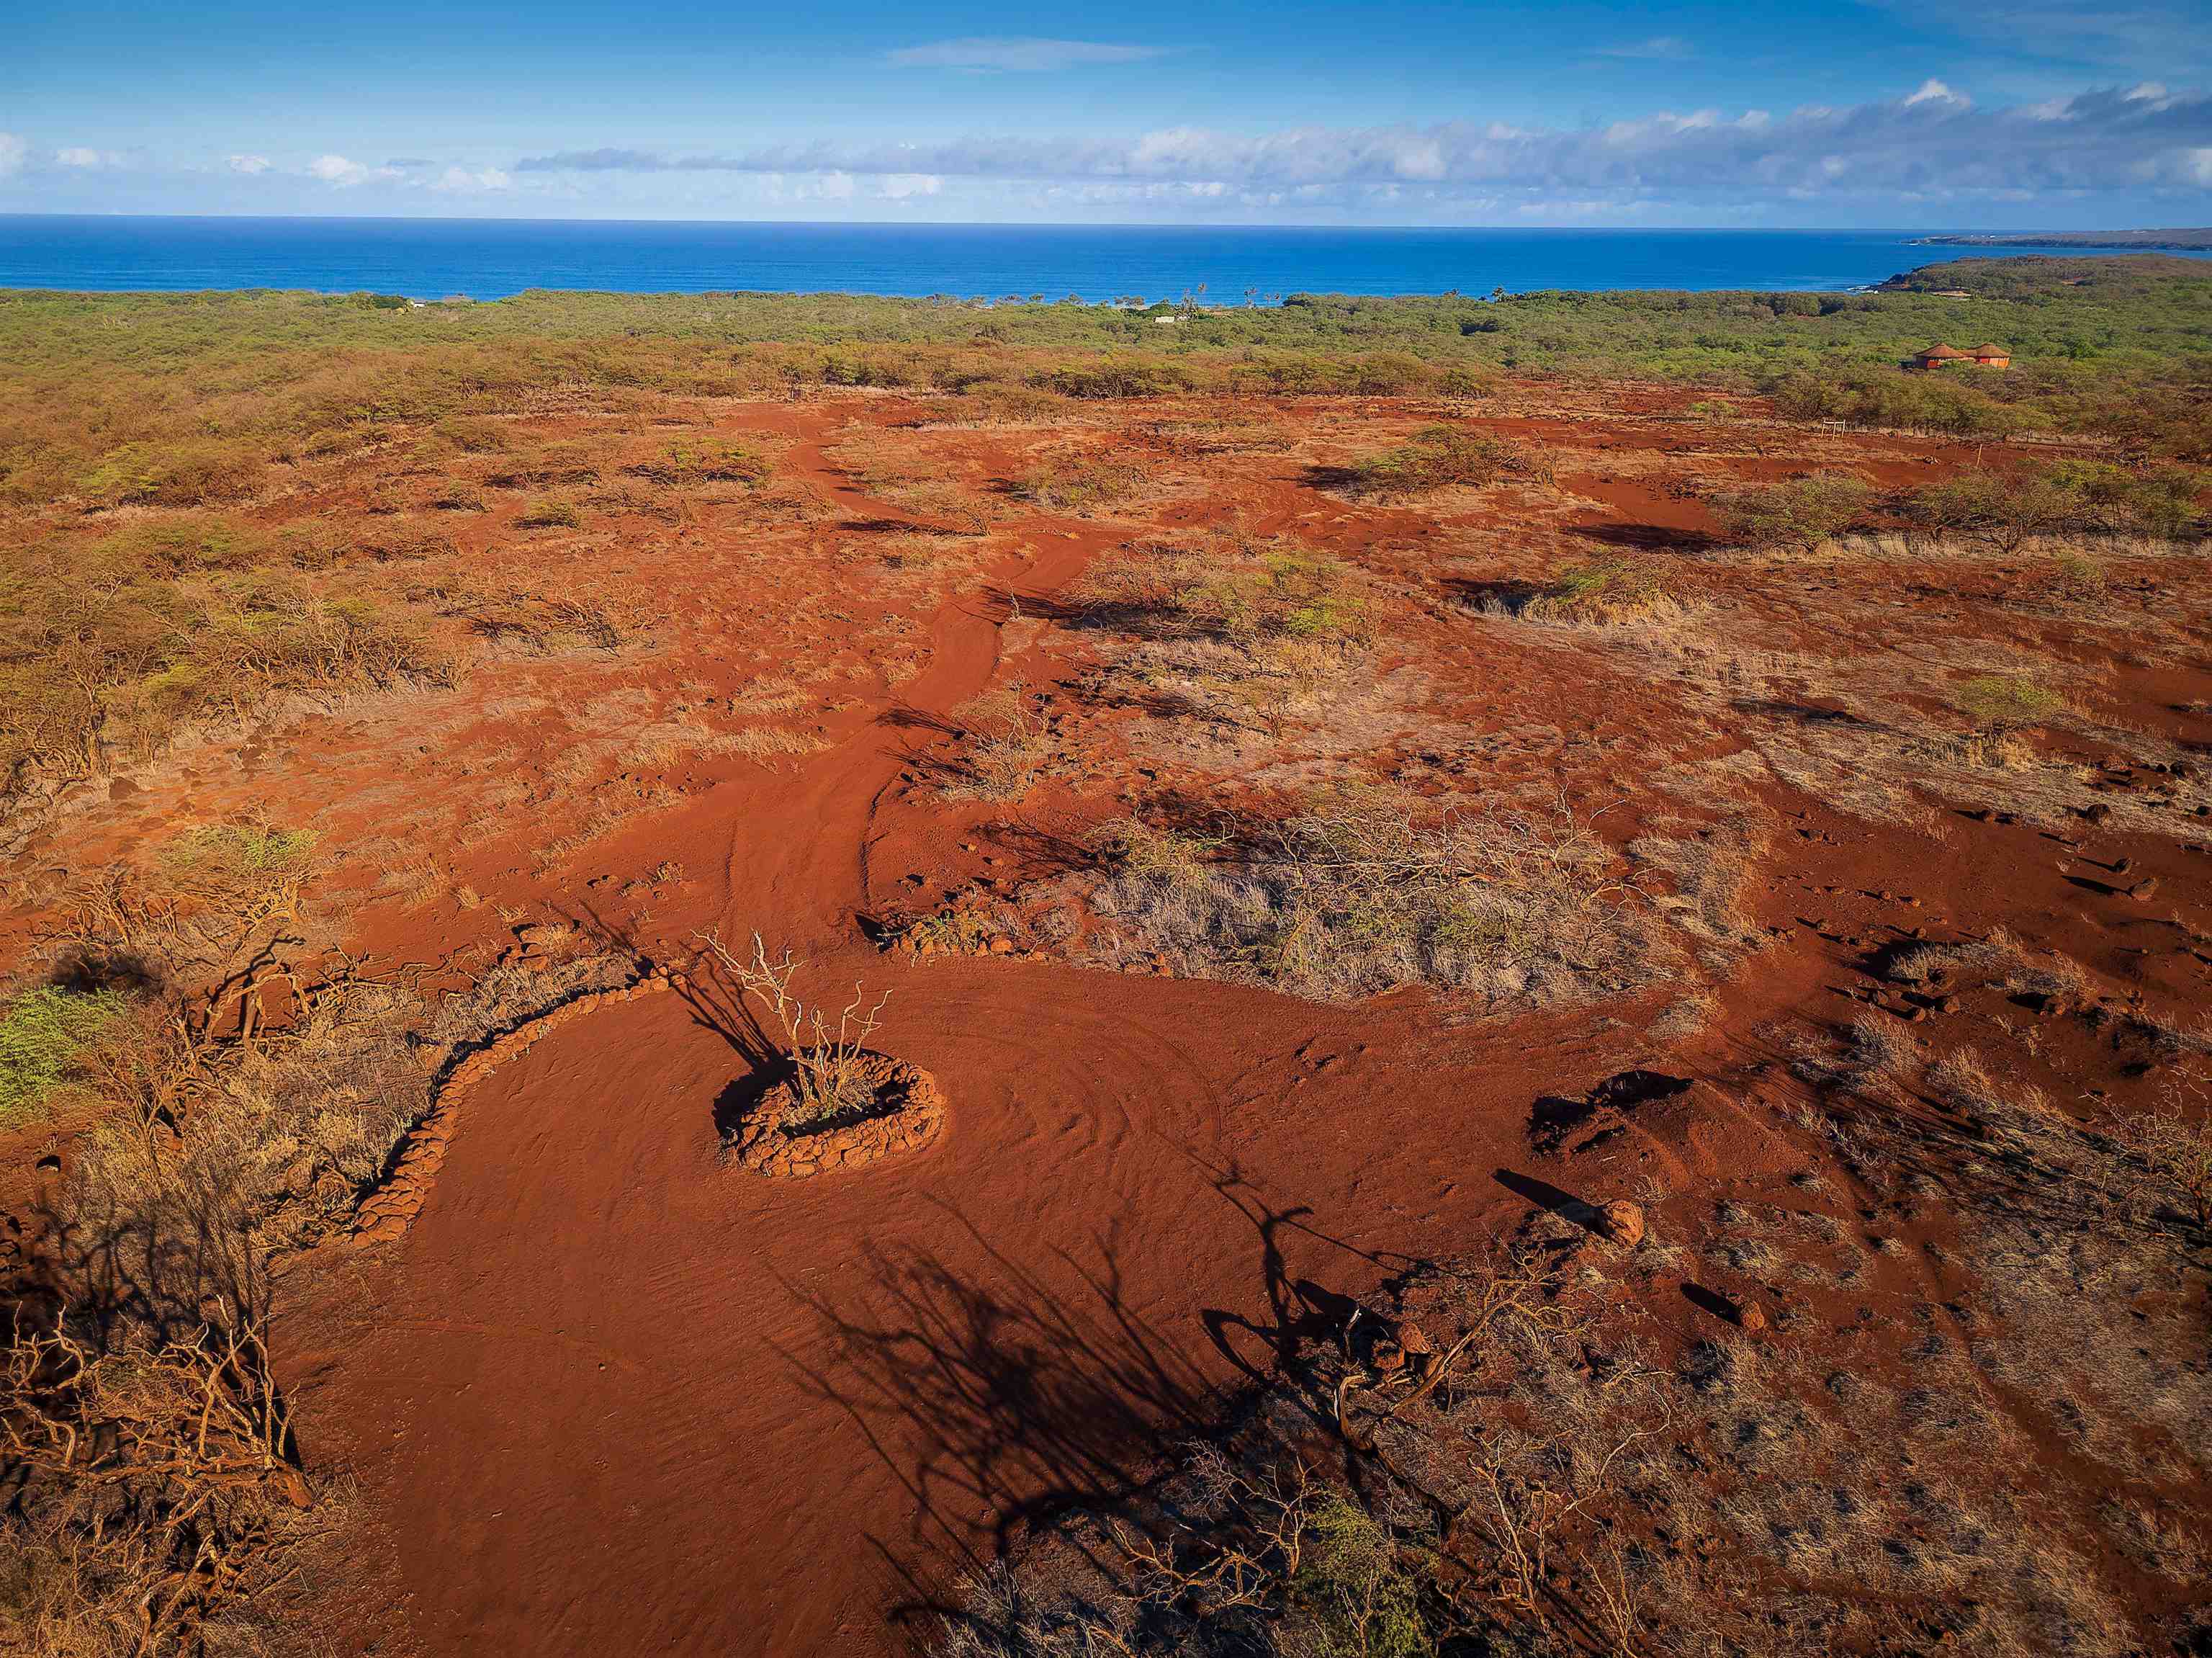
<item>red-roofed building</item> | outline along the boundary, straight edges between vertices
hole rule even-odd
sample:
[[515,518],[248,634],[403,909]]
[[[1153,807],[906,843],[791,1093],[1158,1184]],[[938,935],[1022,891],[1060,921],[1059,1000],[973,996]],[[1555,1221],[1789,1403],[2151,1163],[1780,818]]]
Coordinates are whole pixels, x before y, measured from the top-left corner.
[[1939,342],[1925,349],[1901,363],[1900,367],[1909,372],[1921,372],[1975,360],[1971,354]]
[[1906,372],[1923,372],[1967,364],[1999,369],[2009,368],[2010,354],[2007,348],[1989,343],[1965,351],[1938,342],[1899,363]]

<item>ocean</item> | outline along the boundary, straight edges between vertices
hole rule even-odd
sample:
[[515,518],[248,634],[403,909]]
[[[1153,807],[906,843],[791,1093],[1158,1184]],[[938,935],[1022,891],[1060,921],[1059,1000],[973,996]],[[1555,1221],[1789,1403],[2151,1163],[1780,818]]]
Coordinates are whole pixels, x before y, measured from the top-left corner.
[[1202,289],[1206,302],[1235,304],[1297,291],[1373,295],[1542,290],[1840,290],[1871,284],[1911,267],[1978,253],[2003,255],[2071,249],[1976,250],[1914,245],[1919,232],[1709,230],[1201,229],[400,219],[0,216],[0,287],[115,291],[273,289],[495,299],[533,288],[635,292],[750,290],[927,296],[1177,299]]

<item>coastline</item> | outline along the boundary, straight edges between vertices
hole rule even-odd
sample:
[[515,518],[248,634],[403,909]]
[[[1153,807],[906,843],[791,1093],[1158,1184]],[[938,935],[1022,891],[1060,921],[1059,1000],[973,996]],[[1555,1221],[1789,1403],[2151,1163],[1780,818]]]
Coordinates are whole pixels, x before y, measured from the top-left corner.
[[1540,292],[1863,292],[1923,259],[1924,241],[1905,229],[1822,231],[1231,229],[803,224],[585,221],[146,218],[0,215],[0,289],[175,293],[265,289],[326,293],[373,292],[423,301],[502,299],[521,292],[851,294],[918,299],[1175,302],[1236,306],[1300,293],[1359,296]]
[[1929,235],[1914,239],[1912,246],[2000,249],[2056,248],[2069,251],[2092,250],[2187,253],[2212,252],[2212,228],[2087,233],[2012,234],[1967,233]]

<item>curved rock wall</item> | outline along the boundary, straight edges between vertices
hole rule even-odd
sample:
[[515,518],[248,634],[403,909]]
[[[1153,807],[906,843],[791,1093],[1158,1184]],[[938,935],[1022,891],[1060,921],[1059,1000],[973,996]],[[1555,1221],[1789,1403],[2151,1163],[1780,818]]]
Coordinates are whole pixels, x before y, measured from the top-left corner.
[[525,1052],[544,1035],[608,1005],[678,988],[683,976],[657,970],[627,985],[580,994],[513,1028],[453,1064],[441,1082],[432,1107],[411,1131],[388,1177],[363,1200],[356,1212],[353,1236],[358,1241],[369,1242],[394,1237],[404,1232],[423,1205],[456,1127],[461,1103],[467,1092],[502,1064]]

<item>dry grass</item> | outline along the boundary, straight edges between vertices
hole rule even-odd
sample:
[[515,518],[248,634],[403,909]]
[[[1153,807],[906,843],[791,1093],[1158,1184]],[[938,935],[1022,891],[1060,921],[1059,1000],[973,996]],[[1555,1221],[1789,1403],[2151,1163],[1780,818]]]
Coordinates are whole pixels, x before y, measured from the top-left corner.
[[1520,608],[1519,613],[1533,620],[1601,627],[1666,619],[1680,614],[1684,607],[1670,590],[1663,568],[1654,559],[1616,558],[1572,567]]
[[942,789],[947,797],[1006,802],[1017,800],[1030,793],[1054,756],[1055,745],[1048,717],[1041,702],[1023,682],[1017,680],[978,696],[957,711],[967,735],[957,768],[946,777]]
[[[2042,1119],[2004,1141],[2001,1173],[1978,1141],[1933,1142],[1901,1094],[1843,1082],[1863,1108],[1859,1144],[1893,1171],[1942,1158],[1964,1179],[1944,1188],[1964,1250],[1946,1271],[1972,1275],[1971,1292],[1942,1306],[1921,1300],[1833,1344],[1716,1333],[1662,1368],[1649,1357],[1638,1259],[1617,1262],[1575,1222],[1540,1213],[1514,1249],[1415,1280],[1298,1354],[1258,1406],[1206,1446],[1135,1515],[1070,1522],[983,1584],[941,1651],[1003,1658],[1085,1652],[1295,1655],[1469,1650],[1597,1653],[1673,1658],[1777,1651],[1908,1652],[1937,1648],[2114,1658],[2157,1649],[2169,1628],[2139,1591],[2144,1573],[2160,1582],[2160,1604],[2191,1603],[2206,1552],[2202,1523],[2171,1496],[2203,1467],[2201,1314],[2142,1291],[2163,1253],[2204,1247],[2150,1215],[2148,1231],[2126,1221],[2136,1170],[2069,1125]],[[1796,1232],[1847,1252],[1862,1218],[1721,1204],[1706,1259],[1753,1285],[1783,1268]],[[1863,1025],[1830,1077],[1909,1075],[1913,1057]],[[1930,1070],[1940,1087],[1985,1095],[1988,1073],[1970,1054]],[[1348,1571],[1315,1569],[1327,1533],[1358,1542]],[[2082,1466],[2056,1467],[2034,1448],[2055,1426]],[[1653,1285],[1674,1321],[1672,1276]],[[1316,1423],[1337,1427],[1339,1442],[1316,1448]]]
[[609,976],[605,957],[507,966],[443,1006],[436,1021],[409,987],[350,972],[310,981],[285,968],[271,947],[292,922],[304,853],[264,827],[215,831],[170,860],[194,901],[118,903],[104,913],[114,931],[80,936],[76,960],[114,964],[128,947],[142,973],[139,1003],[101,1033],[83,1064],[83,1089],[100,1105],[40,1247],[36,1277],[54,1301],[21,1307],[0,1373],[0,1436],[10,1469],[9,1504],[0,1518],[0,1630],[11,1650],[67,1658],[262,1650],[278,1633],[304,1551],[329,1553],[337,1488],[303,1472],[260,1336],[270,1305],[270,1261],[349,1230],[361,1198],[387,1173],[401,1137],[428,1108],[438,1060]]
[[1377,625],[1368,588],[1358,571],[1334,557],[1291,543],[1222,537],[1196,544],[1140,545],[1098,560],[1075,594],[1086,627],[1118,638],[1106,668],[1115,695],[1174,719],[1201,722],[1279,741],[1301,720],[1326,725],[1334,707],[1348,702],[1358,681],[1350,671],[1371,649]]
[[2145,1196],[2153,1202],[2168,1204],[2194,1224],[2199,1233],[2212,1237],[2212,1116],[2206,1112],[2207,1089],[2200,1083],[2185,1088],[2177,1086],[2167,1100],[2151,1110],[2115,1118],[2106,1131],[2112,1142],[2142,1173]]
[[1133,464],[1103,457],[1077,455],[1046,462],[1025,471],[1013,480],[1010,489],[1015,497],[1050,512],[1090,516],[1133,498],[1150,483],[1143,469]]
[[909,436],[890,432],[870,423],[856,422],[844,428],[823,453],[842,469],[853,485],[874,498],[905,510],[939,520],[959,533],[977,537],[988,533],[993,521],[1003,510],[969,478],[966,466],[939,444]]
[[1381,790],[1319,797],[1278,823],[1225,823],[1206,835],[1129,821],[1115,826],[1111,876],[1092,900],[1131,950],[1164,954],[1181,973],[1267,983],[1307,997],[1340,999],[1419,982],[1528,1004],[1620,991],[1649,981],[1666,960],[1656,927],[1641,893],[1587,817],[1562,804],[1540,811],[1437,809]]

